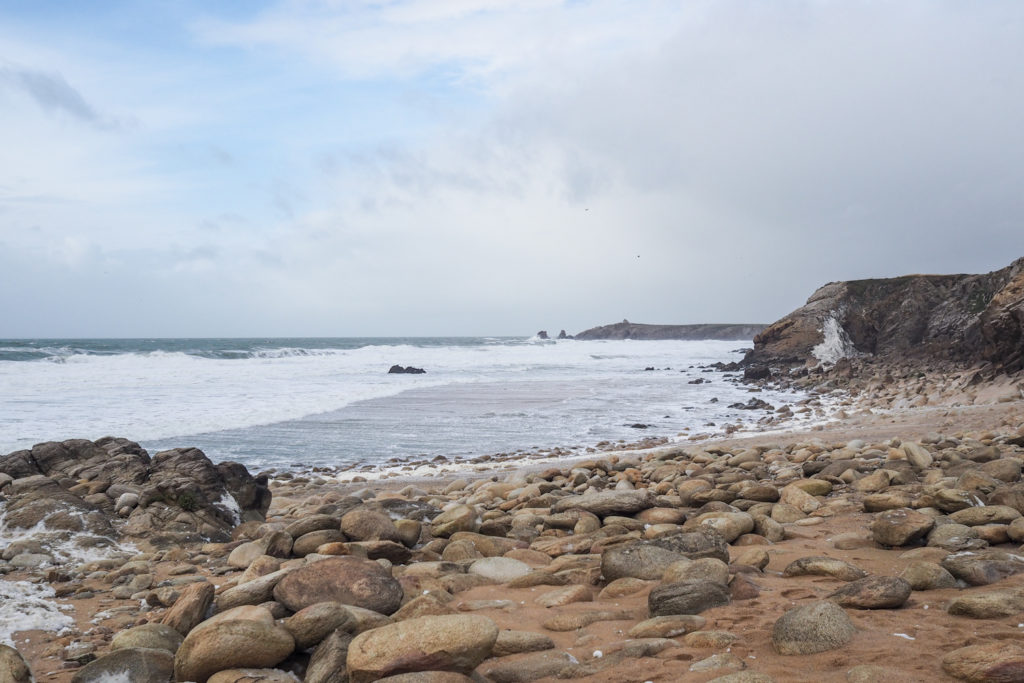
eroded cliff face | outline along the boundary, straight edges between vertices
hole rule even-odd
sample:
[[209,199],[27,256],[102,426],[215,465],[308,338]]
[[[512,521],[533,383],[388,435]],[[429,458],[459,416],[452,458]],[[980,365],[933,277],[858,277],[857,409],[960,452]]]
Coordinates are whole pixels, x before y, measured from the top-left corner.
[[777,371],[799,366],[832,365],[847,357],[925,364],[938,361],[969,365],[987,362],[999,371],[1016,372],[1024,366],[1024,257],[1004,269],[981,275],[919,275],[830,283],[817,290],[802,307],[769,326],[754,338],[755,347],[743,361],[749,367],[771,367]]

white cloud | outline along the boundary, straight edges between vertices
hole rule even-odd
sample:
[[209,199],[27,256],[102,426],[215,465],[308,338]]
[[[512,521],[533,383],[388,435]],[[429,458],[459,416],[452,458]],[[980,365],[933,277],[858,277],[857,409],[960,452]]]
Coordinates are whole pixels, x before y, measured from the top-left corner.
[[544,68],[563,60],[603,51],[627,50],[672,31],[673,17],[678,16],[678,3],[655,0],[636,4],[604,0],[577,3],[554,0],[410,0],[395,2],[328,2],[293,0],[279,3],[249,21],[236,22],[208,19],[196,23],[197,34],[211,44],[240,46],[257,49],[272,48],[301,55],[334,68],[347,77],[369,79],[383,77],[411,78],[442,68],[449,78],[495,88],[505,76],[531,69]]
[[1014,3],[752,2],[434,0],[317,2],[283,1],[248,19],[201,19],[191,24],[201,42],[180,64],[143,51],[139,61],[21,46],[14,55],[25,70],[63,79],[90,111],[138,120],[138,128],[112,133],[89,126],[66,89],[61,116],[40,115],[40,101],[4,90],[0,151],[0,238],[12,249],[73,268],[87,284],[89,263],[138,272],[146,306],[110,292],[106,318],[123,322],[120,306],[133,307],[141,334],[170,311],[210,327],[205,334],[362,334],[529,333],[542,326],[576,329],[624,317],[651,322],[766,322],[792,309],[825,280],[927,271],[982,270],[999,267],[1024,251],[1020,120],[1024,114],[1024,6]]

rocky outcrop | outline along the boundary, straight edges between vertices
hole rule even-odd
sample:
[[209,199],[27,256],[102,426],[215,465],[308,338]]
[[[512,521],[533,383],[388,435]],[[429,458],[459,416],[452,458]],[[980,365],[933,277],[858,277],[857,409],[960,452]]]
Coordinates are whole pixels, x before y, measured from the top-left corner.
[[1012,372],[1024,369],[1024,257],[1001,270],[979,275],[919,275],[829,283],[817,290],[804,305],[760,332],[754,339],[754,349],[747,354],[743,364],[756,373],[767,367],[782,369],[808,365],[831,366],[845,359],[878,359],[920,364],[949,363],[964,365],[990,363],[994,370]]
[[230,462],[214,464],[197,448],[166,450],[152,457],[138,444],[124,439],[106,437],[95,442],[79,439],[38,444],[32,448],[0,456],[0,472],[14,478],[6,490],[6,525],[28,529],[41,522],[49,529],[92,533],[109,537],[115,530],[126,536],[158,541],[162,537],[171,542],[193,535],[224,540],[232,528],[245,521],[263,520],[272,498],[265,477],[253,477],[242,464]]
[[618,323],[591,328],[575,335],[576,340],[617,340],[624,339],[647,340],[722,340],[749,341],[766,327],[761,324],[708,324],[674,325],[638,324],[624,320]]
[[405,367],[397,364],[391,366],[388,371],[388,374],[426,374],[424,369],[411,366]]

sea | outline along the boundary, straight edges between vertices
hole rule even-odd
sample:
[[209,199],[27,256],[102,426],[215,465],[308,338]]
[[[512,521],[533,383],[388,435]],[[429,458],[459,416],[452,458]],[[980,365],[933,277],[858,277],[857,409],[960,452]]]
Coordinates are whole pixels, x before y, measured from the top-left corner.
[[[696,434],[714,436],[730,424],[754,422],[766,413],[729,407],[751,399],[750,389],[730,374],[710,368],[711,363],[738,361],[749,343],[733,341],[546,340],[535,337],[425,337],[417,338],[53,339],[0,340],[0,454],[48,441],[121,435],[153,452],[176,447],[200,447],[213,461],[237,460],[256,472],[320,468],[382,473],[425,461],[469,462],[489,456],[515,454],[538,457],[554,447],[580,453],[599,444],[638,441],[648,437],[682,441]],[[805,400],[800,393],[765,390],[755,396],[776,407]],[[424,374],[390,374],[390,366],[422,367]]]

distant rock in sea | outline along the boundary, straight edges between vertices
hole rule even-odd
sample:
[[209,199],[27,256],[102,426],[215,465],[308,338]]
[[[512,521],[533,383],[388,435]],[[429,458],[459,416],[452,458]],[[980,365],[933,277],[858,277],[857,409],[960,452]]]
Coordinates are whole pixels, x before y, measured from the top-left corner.
[[857,360],[907,362],[914,364],[941,362],[967,366],[987,363],[993,372],[1013,372],[1024,369],[1024,257],[1007,267],[987,274],[919,275],[828,283],[814,292],[804,305],[763,330],[754,338],[755,348],[744,358],[748,378],[766,377],[770,367],[785,371],[796,366],[821,365],[826,367]]
[[630,323],[627,319],[618,323],[591,328],[575,335],[576,340],[617,340],[624,339],[647,340],[731,340],[735,341],[750,340],[767,326],[760,324],[712,324],[666,325]]
[[424,369],[411,366],[404,367],[396,364],[390,367],[387,374],[425,374],[426,372]]

